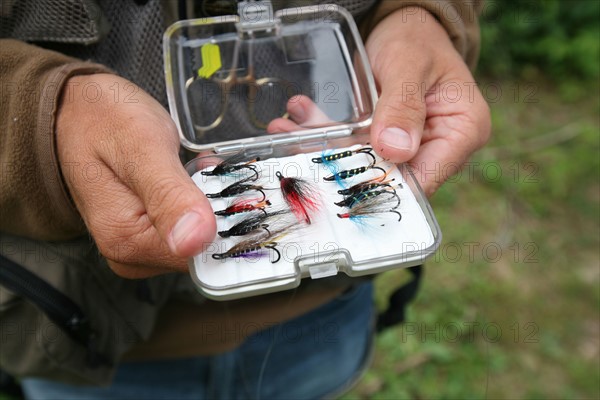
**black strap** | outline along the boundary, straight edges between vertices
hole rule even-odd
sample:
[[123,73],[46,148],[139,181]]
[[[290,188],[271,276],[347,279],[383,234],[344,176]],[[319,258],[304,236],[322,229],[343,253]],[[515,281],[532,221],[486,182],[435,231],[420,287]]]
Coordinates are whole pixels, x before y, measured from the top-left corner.
[[412,280],[399,288],[390,296],[389,301],[388,308],[378,316],[377,327],[377,331],[380,332],[387,328],[401,323],[405,321],[406,310],[406,306],[415,298],[419,288],[423,272],[423,267],[420,265],[408,269],[412,276]]
[[96,334],[92,329],[88,319],[81,308],[71,299],[40,277],[20,265],[0,254],[0,284],[16,294],[32,302],[37,307],[54,323],[73,340],[87,349],[88,355],[88,363],[92,368],[107,363],[107,359],[98,353],[96,347]]

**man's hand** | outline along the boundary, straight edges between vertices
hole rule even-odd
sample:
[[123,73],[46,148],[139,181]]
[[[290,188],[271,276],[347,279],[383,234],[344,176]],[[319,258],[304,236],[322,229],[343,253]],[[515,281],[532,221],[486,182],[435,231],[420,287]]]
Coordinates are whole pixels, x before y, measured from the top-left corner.
[[389,16],[380,23],[369,36],[366,46],[373,72],[380,90],[380,96],[371,130],[371,144],[380,155],[395,162],[410,162],[427,195],[432,195],[439,186],[462,166],[473,152],[483,146],[489,138],[491,129],[489,108],[475,85],[474,79],[464,62],[453,46],[446,32],[433,16],[423,10],[406,8]]
[[[380,94],[370,132],[372,146],[384,158],[397,163],[410,162],[426,194],[430,197],[443,182],[460,169],[474,151],[482,147],[489,139],[491,127],[489,109],[465,63],[453,46],[446,32],[431,14],[421,9],[405,8],[387,17],[373,30],[366,44],[367,51]],[[287,107],[290,119],[279,118],[271,122],[267,130],[271,133],[291,131],[321,125],[330,120],[307,96],[296,96],[289,101]]]
[[73,199],[98,247],[116,273],[125,277],[140,278],[186,268],[186,258],[203,250],[203,244],[212,242],[216,231],[215,219],[207,199],[193,183],[178,159],[179,141],[175,126],[168,114],[158,102],[126,80],[115,75],[97,74],[71,78],[63,92],[56,123],[58,155],[64,177]]

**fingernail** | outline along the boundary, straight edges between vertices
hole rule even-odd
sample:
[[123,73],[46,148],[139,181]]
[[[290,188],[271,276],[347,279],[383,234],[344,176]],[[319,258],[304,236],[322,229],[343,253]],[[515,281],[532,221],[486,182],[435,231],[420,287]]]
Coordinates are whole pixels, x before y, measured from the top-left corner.
[[197,229],[199,229],[202,227],[203,219],[198,213],[192,211],[187,213],[181,217],[174,227],[171,232],[170,239],[170,247],[173,252],[177,253],[177,249],[183,245],[187,237]]
[[412,150],[412,142],[411,138],[409,134],[403,130],[399,128],[386,128],[380,133],[379,138],[380,143],[387,146],[397,149],[404,150]]

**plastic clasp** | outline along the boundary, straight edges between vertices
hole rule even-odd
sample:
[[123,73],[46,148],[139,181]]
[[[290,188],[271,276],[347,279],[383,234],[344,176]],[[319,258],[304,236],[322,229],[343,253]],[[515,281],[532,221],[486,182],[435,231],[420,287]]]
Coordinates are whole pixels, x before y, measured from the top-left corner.
[[238,14],[240,18],[240,21],[237,25],[239,32],[272,31],[278,25],[274,17],[273,8],[271,2],[268,0],[261,0],[259,1],[243,1],[238,4]]
[[333,262],[321,264],[314,266],[309,267],[309,272],[311,279],[320,279],[337,275],[338,269],[337,263]]

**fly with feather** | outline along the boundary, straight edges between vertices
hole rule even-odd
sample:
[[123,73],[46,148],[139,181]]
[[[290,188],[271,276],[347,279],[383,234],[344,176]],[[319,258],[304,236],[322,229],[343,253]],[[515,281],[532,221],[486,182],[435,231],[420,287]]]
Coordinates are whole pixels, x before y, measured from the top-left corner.
[[[239,154],[223,161],[210,171],[202,171],[203,176],[238,176],[245,171],[252,173],[218,192],[206,194],[211,199],[239,197],[224,209],[214,212],[218,216],[227,217],[242,214],[249,215],[227,229],[217,232],[222,238],[239,237],[246,237],[225,252],[211,255],[215,260],[256,257],[271,252],[276,256],[272,263],[277,263],[282,257],[277,247],[279,240],[288,234],[290,230],[297,230],[300,226],[313,224],[314,217],[322,207],[322,203],[318,188],[310,182],[300,177],[284,176],[279,170],[275,174],[279,182],[279,188],[267,188],[258,182],[260,178],[259,168],[254,164],[258,159],[247,161]],[[333,174],[323,179],[327,182],[336,181],[345,187],[344,181],[349,180],[370,170],[382,171],[382,176],[377,176],[336,191],[345,198],[335,203],[336,206],[347,208],[346,212],[337,213],[338,218],[363,223],[365,219],[386,213],[395,213],[401,221],[402,215],[397,210],[402,202],[395,189],[402,189],[402,183],[394,184],[395,179],[389,179],[390,172],[378,166],[372,147],[365,146],[355,150],[348,150],[331,154],[324,154],[319,158],[312,158],[311,162],[324,165],[332,170]],[[333,173],[337,167],[336,162],[360,154],[367,156],[371,160],[368,165]],[[271,206],[271,201],[266,198],[265,190],[279,189],[282,197],[288,209],[269,212],[265,209]],[[276,222],[278,218],[288,213],[295,216],[296,222],[285,226]],[[251,190],[262,193],[262,198],[244,198]]]

